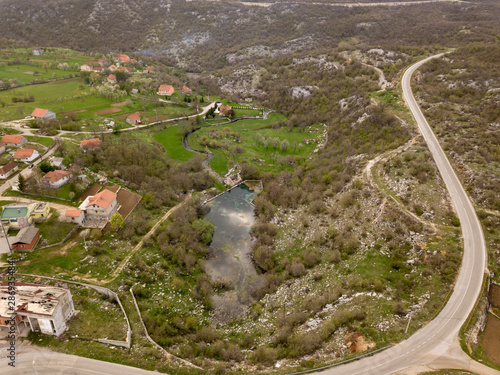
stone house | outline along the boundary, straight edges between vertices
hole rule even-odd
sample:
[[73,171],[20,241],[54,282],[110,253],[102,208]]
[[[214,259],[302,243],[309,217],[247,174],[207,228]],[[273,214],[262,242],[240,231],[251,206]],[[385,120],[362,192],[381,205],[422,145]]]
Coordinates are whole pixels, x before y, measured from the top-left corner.
[[94,139],[84,140],[80,142],[80,146],[81,150],[85,152],[90,151],[88,152],[94,151],[100,148],[101,146],[101,142],[99,138],[92,138]]
[[141,119],[138,113],[134,113],[129,115],[128,115],[126,119],[126,122],[133,125],[140,124],[142,123]]
[[1,141],[4,145],[5,146],[10,146],[21,147],[25,145],[28,141],[26,137],[19,135],[15,135],[7,134],[2,137]]
[[47,109],[36,108],[32,113],[31,116],[36,119],[39,119],[43,121],[47,121],[51,120],[56,119],[56,114],[53,112]]
[[60,170],[54,170],[56,171],[51,171],[45,174],[40,182],[44,185],[51,188],[58,188],[60,187],[68,182],[72,172]]

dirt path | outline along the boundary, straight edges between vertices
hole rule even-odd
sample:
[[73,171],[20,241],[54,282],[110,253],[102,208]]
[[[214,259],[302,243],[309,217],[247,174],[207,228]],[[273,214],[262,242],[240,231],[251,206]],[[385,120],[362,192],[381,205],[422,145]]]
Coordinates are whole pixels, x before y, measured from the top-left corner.
[[179,208],[185,204],[191,197],[191,193],[185,197],[183,201],[172,208],[162,217],[160,218],[150,230],[130,252],[110,275],[108,278],[100,280],[96,279],[74,276],[73,278],[84,280],[88,282],[91,282],[97,285],[101,285],[109,283],[113,281],[120,273],[128,263],[133,256],[141,249],[143,245],[145,240],[151,237],[159,226],[174,212]]
[[383,187],[379,186],[379,184],[374,181],[372,168],[373,169],[374,165],[384,162],[393,158],[412,147],[420,136],[420,135],[414,137],[407,142],[396,149],[392,150],[380,155],[373,159],[369,160],[363,171],[363,176],[370,184],[373,188],[385,194],[386,195],[382,203],[378,214],[374,221],[374,222],[378,221],[384,210],[388,197],[406,214],[410,216],[415,220],[421,223],[430,230],[432,234],[437,233],[437,229],[435,224],[424,220],[409,210],[391,194],[386,192]]

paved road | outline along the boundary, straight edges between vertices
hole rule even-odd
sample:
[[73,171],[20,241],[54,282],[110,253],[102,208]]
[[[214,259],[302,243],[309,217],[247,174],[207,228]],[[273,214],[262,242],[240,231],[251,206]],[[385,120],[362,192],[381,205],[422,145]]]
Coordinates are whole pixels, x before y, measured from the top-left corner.
[[17,343],[16,354],[15,369],[8,365],[8,360],[3,353],[7,353],[7,347],[5,343],[0,341],[0,350],[2,354],[0,357],[0,374],[5,375],[60,375],[64,374],[71,375],[144,375],[160,374],[158,372],[148,371],[132,367],[100,361],[71,355],[56,353],[46,349],[29,346],[25,344]]
[[481,226],[471,203],[444,152],[417,104],[411,91],[411,76],[420,66],[429,60],[443,55],[439,54],[423,60],[411,66],[402,77],[403,96],[418,124],[420,130],[433,156],[451,197],[451,199],[461,223],[464,242],[464,253],[462,265],[453,291],[448,302],[438,316],[408,339],[393,347],[371,357],[321,372],[328,375],[347,374],[386,375],[400,372],[411,373],[433,369],[448,368],[460,368],[470,370],[479,374],[500,374],[500,372],[489,368],[471,360],[460,348],[458,340],[459,329],[465,321],[479,296],[484,273],[487,269],[485,241]]

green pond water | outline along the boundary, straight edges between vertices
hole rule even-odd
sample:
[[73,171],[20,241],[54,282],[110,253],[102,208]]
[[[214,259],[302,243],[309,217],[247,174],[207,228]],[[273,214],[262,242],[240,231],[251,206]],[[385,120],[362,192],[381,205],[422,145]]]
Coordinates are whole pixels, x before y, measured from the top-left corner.
[[245,313],[247,307],[251,301],[251,294],[254,289],[259,287],[262,282],[261,276],[257,274],[251,258],[251,237],[249,231],[255,220],[254,208],[251,203],[257,193],[244,184],[239,186],[219,196],[209,203],[211,208],[205,219],[211,222],[215,228],[211,249],[210,256],[206,263],[206,270],[214,281],[223,279],[225,283],[232,285],[234,289],[216,294],[213,298],[213,317],[216,322],[226,322]]

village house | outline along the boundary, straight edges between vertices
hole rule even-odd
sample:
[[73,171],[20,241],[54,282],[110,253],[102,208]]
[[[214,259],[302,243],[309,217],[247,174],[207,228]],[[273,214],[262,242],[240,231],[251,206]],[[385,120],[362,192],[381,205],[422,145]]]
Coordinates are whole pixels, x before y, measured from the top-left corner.
[[117,70],[117,66],[113,64],[114,65],[110,65],[109,68],[112,72],[113,71]]
[[107,60],[103,59],[99,59],[98,62],[98,64],[102,67],[103,67],[108,64]]
[[43,121],[48,121],[56,118],[56,114],[53,112],[47,109],[43,109],[37,108],[32,112],[31,116],[36,119],[39,119]]
[[83,225],[84,221],[85,215],[83,210],[78,210],[74,209],[76,210],[66,210],[65,213],[65,217],[67,222],[74,223],[79,225]]
[[185,85],[182,88],[182,92],[186,95],[190,95],[192,94],[192,90]]
[[85,72],[89,72],[93,71],[93,67],[91,65],[85,64],[80,66],[80,71]]
[[0,179],[5,179],[7,178],[18,170],[18,165],[12,161],[2,167],[0,167]]
[[126,122],[133,125],[140,124],[142,124],[142,122],[138,113],[134,113],[129,115],[128,115],[126,119]]
[[99,66],[100,67],[93,67],[93,70],[92,71],[97,73],[101,73],[103,71],[103,67]]
[[5,153],[6,149],[5,144],[1,142],[0,143],[0,155],[4,153]]
[[78,210],[67,210],[65,213],[65,217],[67,221],[81,224],[82,226],[102,229],[109,221],[111,216],[118,211],[120,207],[117,201],[117,194],[107,189],[105,189],[95,195],[87,197],[83,203],[79,206]]
[[153,73],[155,69],[153,66],[147,66],[145,70],[142,72],[147,73]]
[[67,183],[68,182],[71,175],[70,171],[56,170],[55,171],[51,171],[45,174],[41,181],[42,184],[51,188],[58,188]]
[[17,149],[13,156],[15,160],[28,163],[33,161],[40,156],[37,150],[30,148],[20,148],[22,149]]
[[219,112],[221,115],[228,116],[230,110],[232,109],[231,106],[222,104],[219,109]]
[[131,62],[131,61],[128,55],[124,54],[119,54],[118,56],[117,54],[116,60],[118,63],[122,63],[127,64]]
[[21,147],[25,145],[28,141],[24,136],[18,135],[13,135],[7,134],[2,137],[1,142],[6,146],[10,146]]
[[14,229],[21,229],[30,225],[34,222],[41,222],[47,219],[50,214],[50,206],[46,203],[33,203],[29,204],[12,204],[4,206],[0,217],[5,230]]
[[42,48],[38,47],[32,47],[32,54],[35,56],[40,56],[44,54],[44,52]]
[[53,157],[50,162],[51,165],[59,169],[63,169],[64,165],[63,160],[64,162],[64,158],[62,157]]
[[8,282],[6,281],[0,283],[0,327],[5,331],[9,331],[11,323],[11,317],[15,312],[15,324],[19,330],[28,328],[33,331],[39,331],[45,334],[59,336],[67,330],[67,322],[75,313],[71,292],[68,288],[38,285],[39,284],[29,284],[16,282],[16,294],[14,311],[10,310],[12,306],[9,301],[10,291]]
[[113,84],[117,83],[116,76],[112,74],[110,74],[109,76],[108,74],[107,81],[112,84]]
[[101,146],[101,142],[99,138],[93,138],[95,139],[84,140],[80,142],[80,147],[83,152],[91,152],[96,150],[100,148]]
[[169,96],[173,95],[175,90],[174,90],[173,86],[164,84],[161,84],[159,88],[157,94],[163,96]]
[[12,249],[21,252],[29,252],[33,250],[36,246],[40,238],[39,232],[38,228],[30,225],[30,226],[21,229],[17,235],[13,240],[11,244]]

